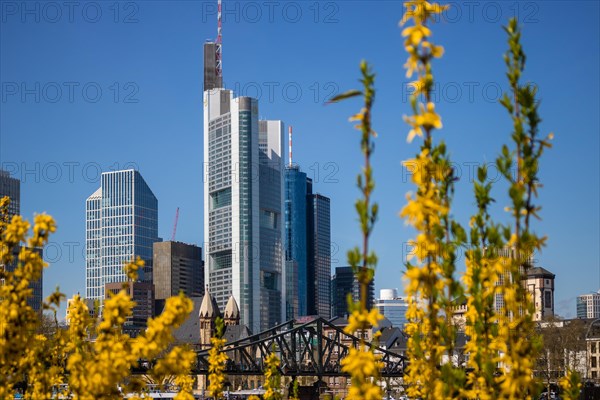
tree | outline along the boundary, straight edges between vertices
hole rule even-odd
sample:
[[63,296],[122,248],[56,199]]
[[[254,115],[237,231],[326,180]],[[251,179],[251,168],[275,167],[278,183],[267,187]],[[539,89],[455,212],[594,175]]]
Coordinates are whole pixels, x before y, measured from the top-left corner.
[[[36,215],[31,236],[29,232],[31,225],[19,215],[8,221],[8,196],[0,199],[0,265],[17,262],[13,272],[0,268],[0,279],[4,280],[0,287],[0,398],[12,398],[17,386],[22,388],[26,399],[52,398],[55,387],[65,383],[69,384],[64,395],[80,399],[112,399],[124,396],[118,388],[123,387],[126,393],[140,393],[144,388],[141,382],[129,379],[131,368],[136,367],[140,359],[156,360],[152,373],[156,376],[176,375],[175,382],[181,388],[177,398],[181,400],[193,400],[190,370],[196,355],[184,347],[175,347],[160,357],[173,340],[172,331],[182,324],[192,309],[192,302],[183,295],[167,299],[163,314],[148,320],[147,329],[137,337],[132,338],[123,332],[123,326],[135,305],[125,289],[106,299],[102,318],[91,318],[86,303],[77,295],[69,306],[70,323],[68,329],[61,329],[39,316],[27,303],[27,298],[33,294],[28,282],[38,279],[46,265],[38,252],[33,250],[46,244],[51,234],[57,230],[53,218],[44,214]],[[57,289],[44,303],[44,308],[55,312],[64,297]],[[138,269],[143,267],[143,261],[138,258],[124,266],[129,280],[136,280]],[[15,261],[12,250],[18,245],[21,249]]]
[[586,357],[581,355],[586,351],[586,345],[585,336],[587,327],[584,321],[579,319],[569,320],[565,320],[558,316],[552,317],[538,324],[537,330],[543,340],[543,346],[538,357],[536,376],[542,379],[548,393],[570,370],[577,370],[582,367],[581,362]]

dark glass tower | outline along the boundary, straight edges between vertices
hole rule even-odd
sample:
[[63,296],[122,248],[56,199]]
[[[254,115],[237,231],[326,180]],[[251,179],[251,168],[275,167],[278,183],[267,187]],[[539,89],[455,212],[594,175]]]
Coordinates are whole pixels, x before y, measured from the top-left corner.
[[10,174],[6,171],[0,170],[0,198],[6,196],[10,197],[10,202],[8,210],[9,218],[12,218],[13,215],[20,215],[20,183],[19,179],[14,178],[10,177]]
[[[348,315],[348,307],[347,300],[348,294],[351,294],[353,301],[358,301],[360,297],[360,286],[350,266],[338,267],[335,269],[335,273],[331,279],[331,317],[342,317]],[[371,309],[374,304],[374,281],[371,281],[367,291],[367,309]]]
[[[330,301],[331,259],[330,203],[330,199],[320,194],[313,194],[309,192],[307,199],[307,289],[308,297],[313,299],[308,304],[308,315],[318,315],[325,318],[329,318],[331,310]],[[306,185],[312,187],[312,181]]]
[[285,253],[287,270],[287,275],[296,279],[289,279],[286,295],[286,316],[288,320],[300,316],[307,315],[307,202],[307,176],[296,166],[287,166],[285,172],[285,234],[286,242]]
[[[20,215],[20,180],[9,176],[11,175],[6,171],[0,170],[0,198],[8,196],[10,200],[8,210],[9,222],[13,215]],[[29,288],[33,291],[32,296],[28,298],[28,305],[38,312],[42,312],[43,292],[43,271],[42,274],[38,280],[30,282]],[[17,265],[17,258],[20,251],[20,246],[16,246],[13,250],[14,262],[7,266],[7,270],[13,272]],[[43,248],[37,248],[36,251],[43,257]]]

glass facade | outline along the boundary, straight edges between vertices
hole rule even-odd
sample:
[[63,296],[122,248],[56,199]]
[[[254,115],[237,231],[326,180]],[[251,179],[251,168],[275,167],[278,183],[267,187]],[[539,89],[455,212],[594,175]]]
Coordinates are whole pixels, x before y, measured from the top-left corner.
[[[348,307],[347,300],[348,294],[351,294],[353,301],[358,301],[360,297],[360,286],[355,276],[351,267],[348,266],[344,267],[339,267],[335,268],[335,273],[331,279],[331,317],[345,317],[348,313]],[[367,291],[367,302],[366,300],[367,309],[371,309],[374,304],[374,281],[371,281]]]
[[10,197],[10,203],[8,209],[9,218],[15,215],[20,215],[20,179],[12,178],[7,171],[0,170],[0,198],[6,196]]
[[[261,318],[261,329],[268,328],[282,322],[282,285],[283,263],[284,257],[282,215],[283,193],[283,181],[281,153],[277,151],[277,142],[282,138],[283,124],[279,121],[268,121],[260,120],[259,125],[259,208],[260,245]],[[270,143],[269,134],[276,138]],[[271,150],[275,146],[275,151]]]
[[285,257],[289,275],[296,276],[296,280],[289,282],[286,292],[286,319],[289,320],[299,316],[307,315],[307,189],[307,178],[306,173],[301,172],[297,166],[285,168],[285,200],[284,204],[285,216]]
[[404,329],[404,327],[407,322],[406,316],[406,312],[408,308],[408,304],[405,299],[399,298],[395,298],[393,299],[381,299],[377,301],[375,305],[378,309],[380,313],[392,323],[392,326]]
[[309,315],[318,315],[324,318],[330,318],[331,307],[330,302],[331,268],[331,243],[330,220],[330,199],[320,194],[309,194],[307,197],[307,235],[308,247],[307,273],[308,277],[307,282],[307,292],[309,297],[313,296],[314,301],[309,301],[307,306]]
[[225,305],[227,300],[232,293],[232,205],[231,201],[232,183],[232,151],[231,114],[227,113],[209,122],[209,149],[208,190],[210,199],[209,206],[209,221],[208,254],[211,274],[209,282],[211,290],[221,310]]
[[105,283],[123,282],[127,280],[123,267],[125,263],[139,256],[145,261],[145,268],[140,273],[140,280],[152,282],[152,250],[154,242],[158,242],[158,201],[139,173],[135,169],[102,173],[101,187],[87,199],[86,206],[86,298],[104,300]]
[[255,332],[266,329],[281,321],[282,281],[284,255],[282,225],[283,184],[281,162],[281,137],[282,123],[278,121],[258,121],[258,100],[247,97],[234,98],[230,90],[217,89],[204,92],[204,142],[205,174],[204,188],[205,242],[205,280],[220,309],[224,310],[229,297],[233,295],[239,306],[242,322]]
[[[8,212],[9,222],[13,215],[20,215],[20,180],[10,176],[9,172],[0,170],[0,198],[7,196],[10,198],[10,203],[8,207]],[[39,279],[30,282],[29,287],[33,291],[32,296],[27,298],[28,305],[37,311],[42,312],[43,292],[43,270],[39,278]],[[14,246],[13,253],[14,261],[10,264],[6,266],[6,270],[11,272],[14,271],[17,266],[17,261],[21,246]],[[36,251],[43,259],[43,249],[37,247]]]

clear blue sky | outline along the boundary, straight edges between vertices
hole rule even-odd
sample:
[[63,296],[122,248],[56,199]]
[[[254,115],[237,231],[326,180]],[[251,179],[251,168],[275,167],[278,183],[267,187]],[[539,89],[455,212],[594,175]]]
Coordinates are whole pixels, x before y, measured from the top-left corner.
[[[176,240],[202,245],[202,43],[216,36],[215,1],[76,2],[71,6],[58,2],[0,1],[0,165],[21,179],[22,213],[28,217],[43,210],[57,218],[59,229],[45,253],[51,264],[45,275],[44,287],[46,295],[58,285],[69,296],[84,289],[85,199],[98,188],[100,171],[135,166],[159,199],[159,235],[169,240],[177,207],[181,208]],[[259,96],[261,117],[281,120],[294,126],[294,159],[315,181],[315,189],[332,198],[333,267],[345,265],[345,252],[360,241],[353,203],[358,194],[354,179],[360,168],[358,134],[346,119],[360,107],[359,101],[327,106],[322,102],[332,94],[358,86],[358,64],[363,57],[372,63],[377,74],[374,126],[378,133],[374,164],[377,187],[374,195],[381,208],[372,243],[380,258],[375,288],[401,287],[406,244],[412,233],[396,215],[405,202],[404,194],[413,187],[400,163],[417,152],[418,142],[406,144],[407,128],[401,117],[409,112],[403,64],[405,60],[398,22],[402,13],[401,1],[276,2],[224,0],[223,63],[226,86],[244,95]],[[554,148],[545,154],[541,167],[543,218],[534,229],[549,236],[548,247],[536,257],[538,264],[556,273],[556,311],[563,316],[574,316],[576,295],[599,289],[599,149],[599,2],[593,1],[481,2],[457,3],[434,28],[434,40],[445,46],[446,54],[434,66],[444,127],[441,133],[463,177],[457,187],[454,215],[466,225],[474,207],[469,176],[474,164],[492,163],[510,133],[510,119],[496,100],[506,87],[502,55],[506,47],[502,26],[515,12],[521,18],[527,62],[525,78],[540,85],[542,133],[555,132]],[[506,197],[500,184],[494,192],[496,215],[505,220]]]

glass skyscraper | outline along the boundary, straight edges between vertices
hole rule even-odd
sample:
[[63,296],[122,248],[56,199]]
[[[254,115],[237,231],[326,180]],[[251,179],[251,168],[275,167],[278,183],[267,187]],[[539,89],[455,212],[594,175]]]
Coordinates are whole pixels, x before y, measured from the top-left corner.
[[[11,177],[8,171],[0,170],[0,198],[8,196],[10,200],[8,211],[9,223],[13,215],[20,215],[20,180]],[[27,299],[28,304],[36,311],[42,312],[43,292],[43,270],[42,273],[38,279],[30,282],[29,287],[33,291],[32,296]],[[10,264],[6,266],[7,271],[14,271],[18,264],[18,255],[22,246],[14,246],[13,253],[14,261]],[[43,257],[43,248],[36,248],[36,251]]]
[[329,318],[331,310],[330,300],[331,262],[331,241],[330,218],[330,199],[320,194],[312,194],[312,185],[308,180],[307,209],[307,290],[308,296],[314,299],[308,302],[308,309],[307,311],[309,315],[318,315],[324,318]]
[[[351,267],[347,266],[344,267],[336,267],[335,272],[331,280],[331,317],[343,317],[348,315],[348,307],[347,300],[348,294],[351,294],[353,301],[358,301],[360,298],[360,285]],[[367,309],[372,309],[374,302],[374,281],[372,280],[367,289],[367,296],[366,303]]]
[[101,177],[101,187],[86,200],[86,298],[104,300],[106,283],[123,282],[127,279],[123,265],[138,256],[145,260],[145,268],[140,273],[140,281],[152,281],[152,255],[153,243],[158,241],[158,201],[138,171],[132,170],[104,172]]
[[229,298],[232,294],[240,308],[241,322],[256,332],[266,329],[283,320],[282,306],[284,291],[283,262],[284,258],[282,210],[283,206],[282,151],[283,125],[281,121],[258,121],[258,100],[247,97],[234,98],[231,90],[213,89],[204,92],[204,198],[205,280],[220,309],[224,309]]
[[7,171],[0,170],[0,198],[6,196],[10,197],[10,203],[8,208],[9,222],[11,217],[15,215],[20,215],[20,183],[19,179],[13,178],[10,175]]
[[288,279],[286,294],[286,321],[301,316],[307,315],[307,188],[307,174],[300,171],[299,166],[288,166],[285,170],[285,249],[287,276],[295,279]]

